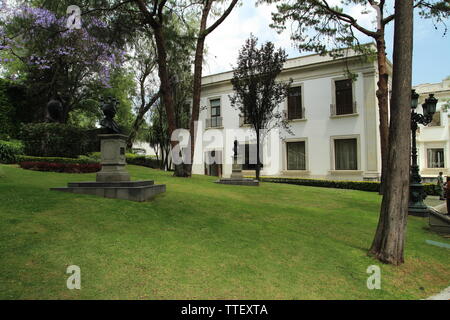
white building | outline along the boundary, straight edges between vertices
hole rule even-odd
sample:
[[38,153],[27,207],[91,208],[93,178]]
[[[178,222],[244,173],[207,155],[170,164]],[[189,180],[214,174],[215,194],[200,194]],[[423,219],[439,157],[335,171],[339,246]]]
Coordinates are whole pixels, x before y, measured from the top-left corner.
[[417,112],[422,113],[422,109],[421,105],[430,94],[434,94],[438,101],[435,114],[431,123],[427,126],[420,126],[417,136],[418,160],[421,175],[424,181],[434,181],[441,170],[445,176],[450,174],[449,166],[450,164],[450,150],[449,113],[447,109],[450,107],[450,79],[438,83],[428,84],[422,84],[415,87],[416,92],[420,94]]
[[[352,52],[346,59],[335,59],[314,54],[287,60],[278,80],[283,81],[293,80],[290,97],[279,107],[290,120],[292,135],[282,130],[273,132],[265,139],[263,147],[263,169],[261,174],[267,176],[290,176],[311,178],[359,180],[375,180],[379,178],[381,170],[378,105],[376,96],[377,82],[377,68],[376,61],[368,61]],[[233,143],[236,138],[241,146],[240,152],[244,158],[244,169],[250,169],[249,156],[254,148],[256,141],[253,131],[235,109],[231,107],[229,96],[233,94],[231,82],[232,71],[203,77],[200,119],[202,135],[198,135],[194,158],[193,174],[221,175],[227,177],[231,174]],[[352,81],[346,76],[348,70],[357,75],[356,81]],[[219,164],[207,164],[211,158],[218,160]],[[254,171],[248,170],[243,174],[254,175]]]

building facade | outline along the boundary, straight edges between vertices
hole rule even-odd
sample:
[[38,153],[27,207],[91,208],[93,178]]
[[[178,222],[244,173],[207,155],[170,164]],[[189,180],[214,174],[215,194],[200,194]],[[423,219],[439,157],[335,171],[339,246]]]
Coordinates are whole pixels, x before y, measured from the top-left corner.
[[416,112],[422,113],[422,109],[421,105],[430,94],[434,94],[438,101],[436,109],[432,122],[426,126],[420,126],[417,135],[418,161],[421,176],[425,182],[435,182],[438,174],[442,171],[445,176],[450,174],[449,165],[450,167],[450,134],[449,119],[450,113],[447,111],[450,106],[450,79],[438,83],[428,84],[422,84],[415,87],[417,93],[419,93],[419,105]]
[[[284,176],[341,180],[378,180],[381,172],[381,163],[379,133],[379,119],[376,93],[378,76],[376,62],[364,60],[355,53],[350,53],[346,58],[336,59],[327,56],[311,55],[287,60],[277,81],[292,81],[289,97],[277,107],[289,121],[290,130],[274,129],[268,132],[263,141],[261,154],[263,166],[261,174],[265,176]],[[238,140],[241,159],[245,175],[254,175],[255,162],[250,160],[255,153],[256,138],[253,131],[239,111],[231,106],[229,97],[234,93],[231,84],[232,71],[203,77],[202,82],[201,109],[197,134],[193,168],[193,173],[228,177],[231,173],[234,140]],[[353,82],[348,76],[348,71],[358,76]]]

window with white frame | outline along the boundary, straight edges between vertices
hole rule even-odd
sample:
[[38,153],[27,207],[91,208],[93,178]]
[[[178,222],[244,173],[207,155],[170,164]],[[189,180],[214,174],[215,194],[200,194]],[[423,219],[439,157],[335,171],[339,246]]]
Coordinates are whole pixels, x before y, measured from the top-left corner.
[[358,155],[357,138],[352,138],[350,139],[334,139],[334,146],[335,166],[335,170],[358,170]]
[[301,86],[297,86],[289,89],[288,103],[288,107],[287,114],[289,120],[298,119],[303,119],[304,117],[304,111],[302,105],[302,90]]
[[350,114],[354,113],[353,104],[354,106],[353,97],[352,79],[345,79],[343,80],[335,80],[335,103],[336,101],[335,108],[335,115],[339,115]]
[[294,142],[286,142],[287,165],[287,170],[306,170],[306,152],[305,141],[296,141]]
[[430,168],[443,168],[445,167],[444,158],[444,149],[442,148],[430,148],[428,149],[427,150],[427,167]]

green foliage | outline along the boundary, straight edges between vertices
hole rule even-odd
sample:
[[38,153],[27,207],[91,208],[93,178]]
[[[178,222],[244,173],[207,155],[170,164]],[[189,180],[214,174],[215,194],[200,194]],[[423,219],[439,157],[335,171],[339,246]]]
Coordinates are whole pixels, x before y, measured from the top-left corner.
[[65,124],[55,123],[33,123],[23,125],[21,128],[20,136],[24,144],[26,155],[37,156],[66,157],[74,158],[80,155],[99,150],[99,141],[97,137],[98,130],[89,130]]
[[159,160],[155,159],[155,157],[151,156],[138,155],[130,153],[126,153],[126,163],[136,165],[148,167],[156,169],[159,169],[161,165]]
[[[314,179],[304,178],[276,177],[261,177],[261,181],[267,182],[278,183],[292,184],[296,185],[311,186],[328,188],[347,189],[364,191],[375,192],[379,192],[380,183],[375,181],[359,181],[337,180]],[[427,195],[439,195],[436,189],[436,185],[431,183],[424,184],[424,189]]]
[[23,154],[24,150],[23,144],[19,141],[15,140],[11,141],[6,141],[0,140],[0,163],[16,163],[19,156],[19,155]]
[[96,161],[96,160],[89,157],[84,156],[80,156],[77,158],[54,157],[38,157],[32,156],[20,155],[16,157],[18,163],[25,162],[41,162],[52,163],[73,164],[88,164],[97,163],[100,161]]

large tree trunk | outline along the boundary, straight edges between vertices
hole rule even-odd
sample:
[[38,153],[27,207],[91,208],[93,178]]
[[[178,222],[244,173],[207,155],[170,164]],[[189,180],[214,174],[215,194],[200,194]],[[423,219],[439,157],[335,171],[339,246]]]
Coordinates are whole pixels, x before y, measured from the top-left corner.
[[380,213],[380,218],[375,237],[369,252],[382,262],[397,265],[404,263],[404,248],[408,210],[410,155],[410,114],[412,67],[413,0],[395,0],[395,12],[396,16],[394,36],[393,75],[393,88],[390,115],[390,122],[388,160],[389,169],[386,174],[385,187]]
[[384,188],[384,183],[388,169],[388,155],[389,135],[388,104],[389,89],[388,86],[388,73],[384,33],[384,27],[380,30],[381,34],[376,40],[377,51],[378,71],[379,74],[378,87],[376,94],[378,99],[379,117],[380,144],[381,148],[381,159],[382,163],[381,170],[381,175],[380,194],[383,194]]
[[[160,26],[158,26],[153,28],[157,50],[158,70],[158,74],[161,82],[160,89],[162,99],[165,107],[168,124],[169,134],[170,137],[176,129],[174,106],[173,97],[169,77],[167,58],[167,53],[165,44],[165,40]],[[170,138],[170,142],[172,149],[172,153],[176,148],[178,141],[174,141]],[[174,176],[178,176],[180,174],[180,170],[175,170]],[[181,176],[186,176],[182,174],[182,169],[181,172]]]
[[[194,63],[193,88],[193,97],[192,112],[190,122],[190,140],[191,164],[194,159],[194,155],[196,135],[196,128],[195,124],[199,118],[200,103],[201,93],[201,88],[202,66],[203,62],[204,46],[206,38],[205,30],[206,30],[208,16],[211,9],[212,1],[207,1],[203,8],[200,24],[199,36],[197,40]],[[192,172],[192,163],[189,169]]]
[[256,131],[257,147],[257,156],[256,173],[256,180],[260,181],[260,173],[261,169],[260,162],[260,131],[257,127]]

